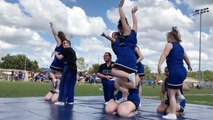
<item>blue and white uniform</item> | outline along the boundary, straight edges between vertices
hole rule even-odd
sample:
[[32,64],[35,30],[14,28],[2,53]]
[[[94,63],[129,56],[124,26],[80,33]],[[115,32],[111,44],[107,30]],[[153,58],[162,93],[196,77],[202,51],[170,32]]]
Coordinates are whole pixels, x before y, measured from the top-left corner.
[[[105,102],[107,102],[111,99],[113,99],[114,95],[114,89],[115,91],[114,82],[115,84],[114,80],[109,80],[102,78],[101,77],[102,87],[103,85],[103,90]],[[111,62],[111,63],[108,67],[106,63],[105,63],[101,65],[100,66],[98,70],[98,73],[100,73],[104,75],[107,75],[112,76],[111,73],[112,66],[114,63],[115,62]]]
[[124,71],[128,73],[135,73],[137,72],[136,67],[136,63],[135,48],[137,43],[136,32],[133,30],[132,29],[130,35],[126,36],[122,36],[118,37],[114,43],[113,44],[113,50],[114,52],[117,56],[117,60],[116,60],[114,65],[113,67]]
[[[167,97],[165,101],[164,102],[165,104],[169,106],[170,105],[169,100],[169,96],[167,90],[168,84],[167,86],[168,79],[165,79],[165,91],[163,91],[167,93]],[[184,111],[186,104],[186,100],[185,99],[179,103],[179,107],[180,107],[178,111],[179,112],[184,112]],[[183,94],[182,85],[180,90],[182,95],[183,95]]]
[[[137,110],[139,106],[140,102],[139,91],[139,86],[141,85],[138,85],[136,89],[129,89],[129,94],[127,100],[128,101],[130,101],[135,105],[136,109]],[[118,99],[122,98],[122,94],[119,90],[115,96],[114,95],[114,100],[120,100]]]
[[[51,64],[50,68],[57,71],[61,71],[62,72],[63,71],[63,67],[64,67],[63,61],[59,60],[55,55],[53,62]],[[55,48],[56,53],[57,52],[62,53],[63,49],[64,49],[62,43],[61,45]]]
[[169,73],[167,87],[173,89],[180,89],[182,86],[182,84],[185,79],[187,75],[187,73],[186,68],[185,68],[183,63],[184,57],[184,50],[182,46],[178,42],[174,42],[172,43],[173,47],[168,56],[167,55],[167,60],[166,60],[168,68]]
[[119,41],[120,37],[116,38],[117,39],[113,42],[111,42],[111,47],[115,55],[116,55],[116,57],[119,52]]

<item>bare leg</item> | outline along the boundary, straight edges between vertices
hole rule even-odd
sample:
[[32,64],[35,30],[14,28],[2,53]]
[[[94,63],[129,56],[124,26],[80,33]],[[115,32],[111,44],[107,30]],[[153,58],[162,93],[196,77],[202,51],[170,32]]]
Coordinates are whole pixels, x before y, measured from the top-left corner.
[[[129,89],[135,89],[135,88],[131,82],[124,82],[128,80],[127,79],[123,80],[120,81],[123,81],[119,83],[123,85],[121,86],[124,86]],[[136,86],[139,84],[140,80],[139,76],[137,74],[136,79]],[[122,78],[117,78],[120,79]]]
[[115,82],[115,87],[117,90],[122,92],[122,97],[127,99],[128,95],[129,95],[128,88],[126,88],[119,83],[123,82],[119,79],[118,78]]
[[47,101],[51,100],[51,99],[53,95],[51,92],[48,92],[44,99]]
[[113,68],[112,68],[111,72],[113,76],[118,77],[123,79],[127,79],[129,75],[130,74],[123,71]]
[[[159,113],[164,113],[162,114],[166,113],[170,113],[169,109],[170,110],[168,107],[168,105],[166,105],[166,104],[161,102],[157,109],[158,114]],[[168,109],[169,112],[167,112]]]
[[111,72],[113,76],[118,77],[122,79],[128,79],[133,85],[135,89],[136,86],[136,78],[135,73],[132,73],[130,74],[121,70],[120,70],[113,68],[112,68]]
[[55,88],[58,90],[59,90],[60,80],[62,76],[62,72],[58,71],[57,70],[55,76],[56,78]]
[[177,94],[178,96],[182,95],[179,89],[177,90]]
[[106,113],[115,115],[117,112],[118,105],[112,98],[107,104],[105,107],[105,111]]
[[176,112],[176,106],[177,106],[176,102],[176,98],[175,97],[178,91],[179,90],[173,89],[168,88],[168,92],[170,101],[169,100],[170,104],[170,107],[169,105],[170,111],[170,113],[164,116],[163,117],[163,118],[168,119],[177,119]]
[[55,75],[55,71],[52,69],[50,69],[49,75],[51,76],[49,77],[53,79],[51,80],[55,80],[56,79]]
[[[180,115],[180,111],[179,113],[180,108],[179,104],[177,104],[176,109],[176,114],[177,116]],[[167,107],[166,112],[167,114],[171,113],[171,108],[169,107],[171,106]]]
[[134,116],[135,116],[136,112],[135,114],[136,111],[134,110],[136,109],[134,103],[130,101],[125,101],[127,102],[124,102],[120,104],[119,105],[117,111],[119,116],[124,117],[130,118]]
[[139,87],[139,97],[143,96],[142,95],[142,86],[141,82],[142,84],[143,78],[144,77],[140,77],[139,76],[140,80],[138,84],[140,84]]
[[56,101],[57,103],[58,99],[59,94],[58,93],[54,93],[52,97],[51,102],[55,103]]
[[119,83],[124,82],[120,80],[122,79],[117,79],[115,82],[115,87],[117,90],[122,92],[122,97],[119,99],[114,101],[119,104],[123,102],[127,101],[127,100],[129,93],[128,88],[126,88]]
[[182,102],[185,98],[182,94],[179,88],[177,91],[177,101],[178,103]]
[[52,69],[51,68],[49,74],[52,79],[53,85],[55,88],[56,86],[56,82],[57,80],[55,74],[56,71]]
[[173,89],[169,89],[168,87],[168,92],[170,100],[169,102],[170,102],[171,113],[174,114],[175,114],[176,110],[176,100],[175,96],[177,92],[177,90]]

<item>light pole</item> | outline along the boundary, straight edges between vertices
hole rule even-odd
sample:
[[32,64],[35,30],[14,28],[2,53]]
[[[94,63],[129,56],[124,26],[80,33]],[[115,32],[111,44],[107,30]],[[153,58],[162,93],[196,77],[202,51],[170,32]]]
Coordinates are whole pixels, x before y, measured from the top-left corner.
[[201,25],[202,21],[202,14],[209,12],[209,8],[205,8],[201,9],[198,9],[193,12],[193,15],[200,15],[200,29],[199,44],[199,65],[198,76],[199,84],[201,84],[202,79],[201,64],[201,30],[202,26],[201,28],[202,24]]

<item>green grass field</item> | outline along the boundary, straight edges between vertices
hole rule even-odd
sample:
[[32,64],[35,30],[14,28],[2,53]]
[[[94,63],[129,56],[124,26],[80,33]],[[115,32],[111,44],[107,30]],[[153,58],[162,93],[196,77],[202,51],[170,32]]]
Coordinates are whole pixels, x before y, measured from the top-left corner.
[[[213,106],[213,89],[199,89],[193,88],[188,91],[184,91],[184,94],[186,98],[187,103],[200,104],[205,105],[209,105]],[[159,99],[160,87],[151,88],[153,87],[151,86],[143,86],[142,91],[143,89],[143,93],[142,95],[146,98],[148,98]]]
[[[46,93],[49,92],[50,88],[49,83],[44,83],[24,82],[16,82],[4,81],[0,81],[0,97],[30,97],[41,96],[45,96]],[[188,91],[186,91],[184,92],[186,97],[187,103],[193,103],[198,104],[209,105],[213,106],[213,89],[195,89],[195,88]],[[77,96],[97,96],[102,95],[102,91],[98,89],[102,88],[101,84],[94,84],[96,85],[90,84],[84,84],[82,85],[76,85],[75,94]],[[158,87],[153,88],[152,86],[144,86],[142,87],[143,93],[143,97],[148,98],[159,99],[159,94],[160,88]]]

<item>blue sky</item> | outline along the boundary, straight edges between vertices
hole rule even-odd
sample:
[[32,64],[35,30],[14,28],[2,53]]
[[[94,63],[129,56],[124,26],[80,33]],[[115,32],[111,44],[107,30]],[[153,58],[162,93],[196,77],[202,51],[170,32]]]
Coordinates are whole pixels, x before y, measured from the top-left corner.
[[[73,34],[72,45],[76,52],[78,57],[83,57],[89,66],[96,63],[103,63],[102,55],[107,51],[112,52],[109,41],[101,37],[100,33],[105,32],[111,36],[112,31],[116,31],[116,24],[119,18],[117,7],[120,0],[52,0],[48,1],[32,0],[0,0],[0,50],[0,57],[1,57],[7,54],[26,54],[30,59],[39,61],[39,67],[49,67],[52,60],[50,56],[56,44],[49,27],[49,22],[53,22],[54,26],[57,30],[61,30],[65,32],[68,39],[70,39],[70,34]],[[213,1],[211,0],[189,0],[125,0],[124,9],[125,14],[129,21],[130,25],[132,24],[131,17],[131,8],[136,5],[137,5],[139,9],[136,15],[138,19],[138,45],[145,57],[145,58],[142,62],[150,67],[153,72],[156,72],[158,60],[166,42],[166,38],[165,34],[170,30],[172,26],[177,26],[181,33],[183,41],[182,44],[191,60],[193,71],[198,71],[199,21],[199,16],[192,16],[192,12],[196,9],[207,7],[209,7],[210,12],[202,15],[202,66],[202,70],[213,70],[213,55],[213,41],[212,43],[213,36]],[[116,60],[116,57],[113,53],[113,60]]]

